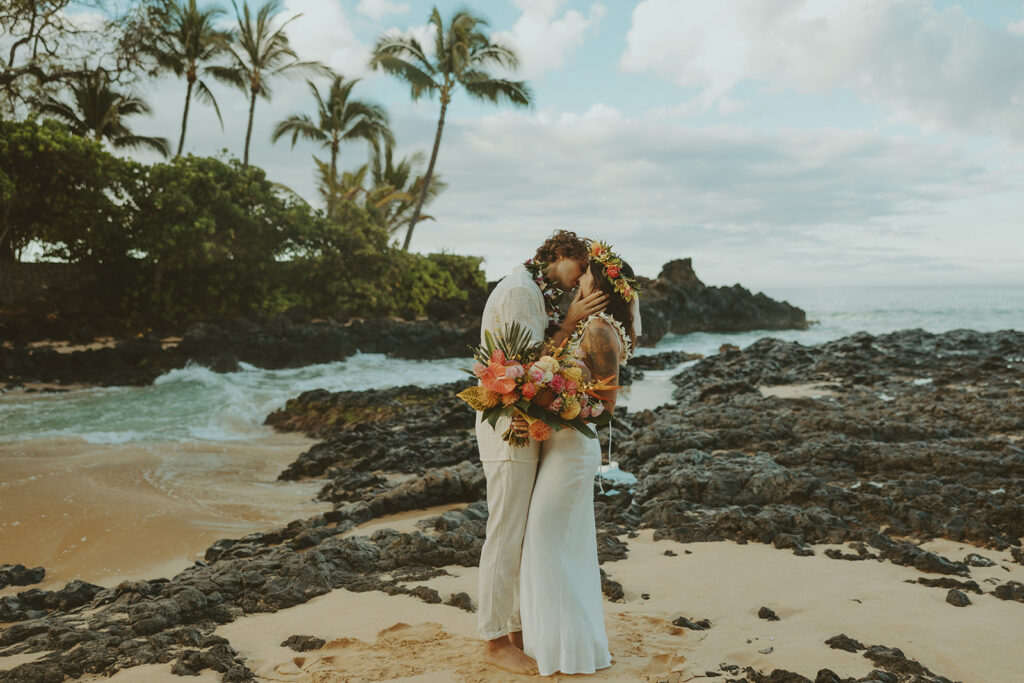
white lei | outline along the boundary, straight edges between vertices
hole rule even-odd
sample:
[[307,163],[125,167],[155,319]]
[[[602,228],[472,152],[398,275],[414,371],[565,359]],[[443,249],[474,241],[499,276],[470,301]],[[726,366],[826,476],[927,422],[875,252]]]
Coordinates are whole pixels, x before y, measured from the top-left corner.
[[577,326],[570,343],[573,345],[578,345],[590,322],[595,318],[600,318],[609,324],[618,335],[620,339],[622,350],[618,359],[620,364],[625,364],[632,355],[632,343],[622,324],[610,315],[602,311],[591,315]]

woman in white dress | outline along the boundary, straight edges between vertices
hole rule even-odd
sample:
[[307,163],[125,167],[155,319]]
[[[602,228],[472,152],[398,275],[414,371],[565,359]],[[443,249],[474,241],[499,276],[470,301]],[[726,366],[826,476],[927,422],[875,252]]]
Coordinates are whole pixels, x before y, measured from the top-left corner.
[[[543,443],[524,536],[520,578],[520,599],[524,652],[536,660],[540,675],[590,673],[612,665],[604,623],[603,600],[598,562],[593,501],[594,480],[602,458],[598,440],[588,438],[572,429],[561,429]],[[628,359],[636,342],[634,317],[639,318],[631,268],[599,243],[594,243],[606,251],[603,259],[601,248],[580,280],[580,297],[600,289],[610,295],[607,309],[582,321],[569,342],[583,351],[583,360],[592,377],[617,383],[619,365]],[[616,390],[601,393],[607,410],[614,410]]]

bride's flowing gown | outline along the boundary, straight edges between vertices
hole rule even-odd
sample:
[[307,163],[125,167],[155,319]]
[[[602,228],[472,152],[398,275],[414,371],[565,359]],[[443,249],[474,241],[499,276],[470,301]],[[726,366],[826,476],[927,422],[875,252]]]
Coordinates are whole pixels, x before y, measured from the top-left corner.
[[[611,660],[604,623],[603,600],[598,562],[593,500],[594,481],[601,461],[600,443],[571,429],[561,429],[544,442],[528,514],[521,561],[520,598],[524,652],[535,659],[541,675],[588,673],[610,666]],[[623,341],[622,363],[629,355],[628,339],[618,323],[602,313],[594,315],[609,322]]]
[[528,515],[522,554],[520,581],[520,604],[523,632],[524,652],[535,659],[541,675],[587,673],[610,666],[611,660],[604,623],[603,603],[598,562],[593,501],[594,478],[600,464],[601,452],[597,439],[590,439],[571,429],[564,429],[552,435],[544,444]]

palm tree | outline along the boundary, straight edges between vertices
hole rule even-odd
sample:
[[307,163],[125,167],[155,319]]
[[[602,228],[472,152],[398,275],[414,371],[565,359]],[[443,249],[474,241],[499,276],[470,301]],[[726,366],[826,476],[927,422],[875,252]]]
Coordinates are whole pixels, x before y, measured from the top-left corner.
[[145,101],[133,94],[124,94],[116,92],[106,71],[102,69],[96,69],[72,82],[69,88],[73,102],[68,103],[48,94],[33,100],[35,109],[41,113],[50,115],[66,123],[74,134],[92,138],[98,141],[107,140],[117,149],[148,147],[167,157],[170,152],[170,145],[166,138],[135,135],[124,122],[127,117],[142,114],[151,114],[151,109]]
[[[367,193],[367,207],[389,234],[393,234],[408,225],[425,181],[425,175],[415,175],[415,168],[423,162],[425,155],[421,152],[417,152],[409,157],[404,157],[397,165],[393,162],[392,149],[386,147],[383,151],[379,150],[371,162],[371,175],[373,186]],[[440,194],[448,185],[436,174],[431,179],[424,204],[428,204]],[[421,214],[418,220],[433,220],[432,216]]]
[[388,117],[384,107],[351,97],[351,91],[359,79],[346,81],[342,75],[336,75],[331,84],[325,100],[314,83],[307,81],[317,105],[317,121],[305,114],[294,114],[278,123],[272,135],[272,142],[276,143],[280,138],[290,134],[293,149],[299,137],[320,143],[330,151],[329,177],[335,178],[337,173],[337,161],[341,144],[360,139],[369,143],[372,149],[378,148],[381,143],[389,149],[394,142],[388,123]]
[[[158,33],[158,43],[147,50],[156,57],[159,67],[173,72],[177,76],[186,76],[187,87],[179,141],[176,156],[182,155],[191,100],[194,91],[199,100],[213,106],[223,129],[223,122],[218,104],[205,82],[199,78],[199,65],[210,60],[226,50],[232,38],[232,32],[215,29],[213,23],[225,11],[217,6],[202,11],[198,10],[195,0],[175,0],[169,6],[166,22]],[[212,75],[210,68],[206,67],[202,73]]]
[[496,78],[487,72],[491,66],[512,70],[518,67],[518,58],[510,48],[491,43],[489,37],[480,30],[488,25],[486,21],[466,11],[455,13],[446,29],[436,5],[429,20],[435,31],[433,58],[428,57],[417,39],[409,37],[383,35],[378,39],[370,65],[399,77],[410,85],[413,101],[425,94],[439,94],[441,107],[433,149],[420,192],[410,220],[403,249],[408,250],[412,235],[426,199],[439,149],[447,107],[459,86],[474,98],[497,103],[503,98],[516,105],[529,107],[533,101],[530,91],[525,82]]
[[232,84],[249,93],[250,102],[243,160],[243,167],[247,167],[248,163],[255,105],[257,96],[270,100],[269,80],[288,71],[305,71],[314,74],[330,75],[330,71],[316,61],[299,61],[283,29],[302,14],[297,14],[274,29],[273,19],[281,8],[280,0],[269,0],[258,9],[255,19],[246,0],[240,10],[236,0],[232,0],[238,26],[236,42],[228,47],[230,65],[226,66],[213,66],[208,70],[211,75]]

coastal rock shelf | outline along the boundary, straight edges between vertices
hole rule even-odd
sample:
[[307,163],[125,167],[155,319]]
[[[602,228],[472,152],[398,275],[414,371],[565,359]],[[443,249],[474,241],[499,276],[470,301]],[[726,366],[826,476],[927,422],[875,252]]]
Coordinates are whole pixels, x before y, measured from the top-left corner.
[[[677,584],[712,541],[725,541],[756,558],[772,551],[801,566],[877,566],[886,591],[897,585],[960,615],[993,608],[1024,617],[1024,549],[1024,333],[955,331],[937,335],[913,330],[878,336],[859,334],[811,348],[771,338],[700,360],[675,376],[676,403],[616,418],[613,457],[639,480],[632,487],[594,489],[603,589],[623,630],[631,618],[620,606],[646,604],[654,590],[617,568],[638,559],[657,578]],[[453,395],[468,381],[439,386],[359,392],[306,391],[266,419],[278,429],[299,430],[324,440],[301,455],[279,475],[281,480],[322,479],[319,497],[334,509],[280,528],[216,542],[202,560],[169,579],[128,582],[114,588],[75,586],[64,591],[82,599],[63,605],[46,591],[0,599],[12,624],[0,632],[0,656],[39,657],[0,673],[0,680],[43,681],[163,662],[180,674],[211,668],[228,680],[249,680],[255,675],[239,644],[213,634],[221,625],[253,615],[294,608],[340,588],[408,596],[424,604],[474,608],[466,592],[447,595],[432,585],[454,585],[453,570],[476,565],[486,529],[485,487],[473,435],[473,413]],[[816,660],[837,649],[870,660],[871,674],[854,678],[823,667],[801,672],[723,661],[712,674],[724,681],[872,681],[950,683],[935,663],[890,636],[836,629],[817,640]],[[642,617],[651,642],[695,632],[711,638],[729,628],[729,618],[713,616],[706,607],[674,614],[678,625]],[[799,617],[768,594],[749,598],[750,620],[785,628]],[[448,505],[452,508],[394,529],[387,520],[422,508]],[[752,656],[779,657],[779,640],[748,638]],[[685,647],[696,656],[704,641],[688,640]],[[714,617],[700,632],[691,630],[706,615]],[[779,618],[772,623],[756,615],[763,609]]]
[[196,323],[188,329],[177,344],[168,344],[153,334],[108,342],[103,348],[78,349],[64,345],[0,346],[0,380],[12,388],[22,383],[37,382],[85,383],[103,385],[146,385],[164,373],[194,362],[218,372],[238,371],[240,361],[268,369],[295,368],[313,364],[342,361],[359,351],[366,353],[386,353],[394,357],[414,360],[467,356],[470,345],[478,341],[476,330],[450,323],[421,320],[373,319],[343,324],[323,321],[294,323],[286,316],[280,315],[263,325],[243,319],[214,324]]

